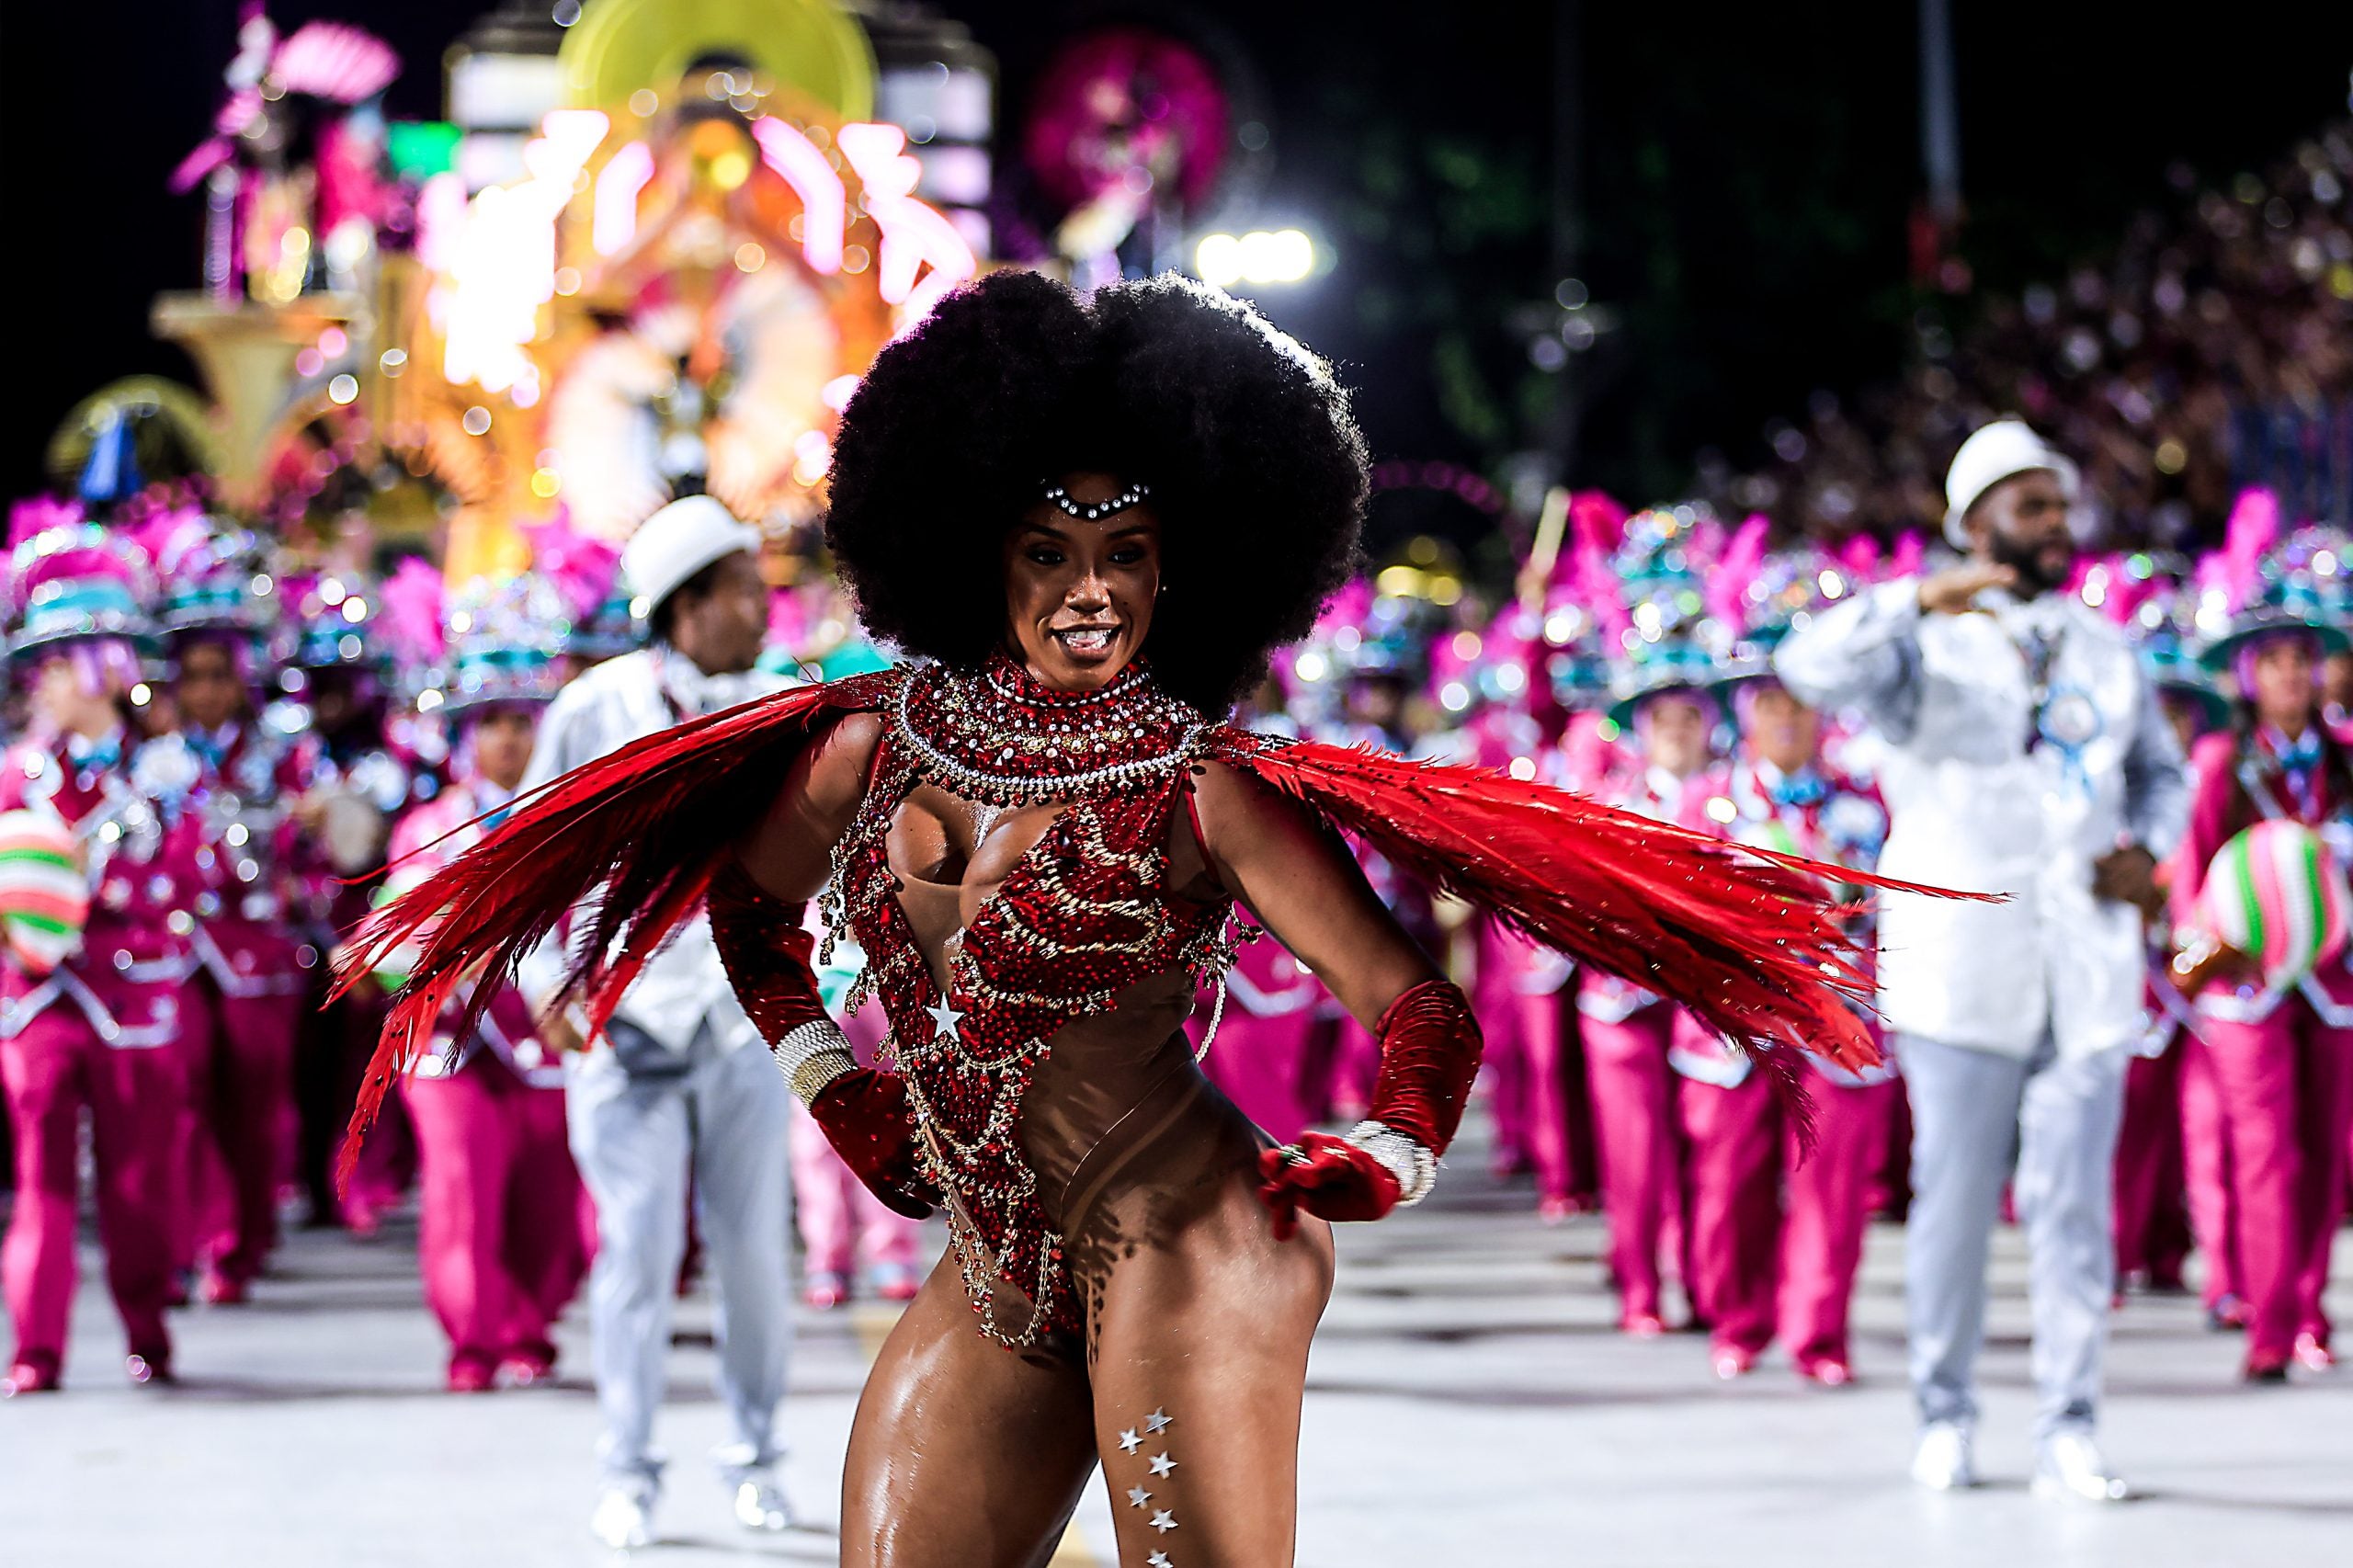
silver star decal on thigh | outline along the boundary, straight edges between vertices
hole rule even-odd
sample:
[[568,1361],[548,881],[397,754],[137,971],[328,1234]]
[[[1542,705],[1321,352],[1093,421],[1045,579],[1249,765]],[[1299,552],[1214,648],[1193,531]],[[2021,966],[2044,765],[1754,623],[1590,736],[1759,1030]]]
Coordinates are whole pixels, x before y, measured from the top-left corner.
[[1155,1510],[1149,1526],[1164,1534],[1179,1527],[1171,1510]]
[[936,1023],[936,1038],[945,1040],[956,1039],[958,1027],[964,1014],[952,1008],[944,998],[939,1004],[926,1009]]
[[1144,1430],[1150,1434],[1158,1434],[1172,1424],[1173,1418],[1165,1415],[1164,1411],[1157,1409],[1146,1417]]
[[1140,1508],[1149,1502],[1152,1494],[1139,1485],[1129,1489],[1126,1494],[1130,1506]]
[[1165,1452],[1148,1460],[1152,1474],[1157,1477],[1167,1477],[1177,1463]]
[[1174,1568],[1173,1562],[1165,1551],[1155,1551],[1147,1558],[1147,1568]]
[[1135,1429],[1129,1429],[1122,1432],[1118,1440],[1118,1445],[1123,1453],[1134,1453],[1141,1445],[1142,1439]]

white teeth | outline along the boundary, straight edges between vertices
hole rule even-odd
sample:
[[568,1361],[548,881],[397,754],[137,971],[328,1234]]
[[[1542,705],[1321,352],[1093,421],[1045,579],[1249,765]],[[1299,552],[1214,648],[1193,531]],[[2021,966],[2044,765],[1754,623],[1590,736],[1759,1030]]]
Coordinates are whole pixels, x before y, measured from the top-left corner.
[[1077,630],[1059,633],[1069,649],[1074,652],[1098,652],[1107,648],[1110,638],[1109,631],[1098,630]]

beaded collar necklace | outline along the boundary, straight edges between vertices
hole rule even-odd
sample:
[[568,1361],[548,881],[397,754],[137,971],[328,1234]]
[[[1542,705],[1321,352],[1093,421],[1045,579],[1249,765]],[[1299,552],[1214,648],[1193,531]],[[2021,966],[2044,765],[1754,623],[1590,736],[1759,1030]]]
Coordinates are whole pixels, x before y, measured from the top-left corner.
[[1001,653],[978,672],[959,674],[934,664],[919,667],[901,685],[892,714],[894,731],[921,772],[954,794],[983,804],[1006,808],[1134,789],[1155,781],[1183,766],[1209,725],[1199,711],[1161,691],[1140,660],[1096,692],[1064,692],[1047,687]]

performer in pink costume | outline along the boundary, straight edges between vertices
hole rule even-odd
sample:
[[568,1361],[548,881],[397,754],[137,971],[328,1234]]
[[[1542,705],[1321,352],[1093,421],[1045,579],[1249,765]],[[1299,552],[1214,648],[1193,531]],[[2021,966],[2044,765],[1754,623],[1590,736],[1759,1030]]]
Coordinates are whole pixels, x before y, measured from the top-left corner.
[[[1830,1387],[1853,1381],[1847,1322],[1870,1211],[1870,1175],[1884,1145],[1895,1089],[1892,1067],[1859,1074],[1813,1059],[1814,1139],[1809,1151],[1749,1063],[1687,1019],[1679,1021],[1669,1056],[1679,1074],[1678,1112],[1688,1152],[1688,1252],[1694,1303],[1711,1332],[1711,1366],[1725,1380],[1744,1375],[1777,1336],[1788,1348],[1802,1377]],[[1740,753],[1712,781],[1722,792],[1709,800],[1704,815],[1733,838],[1867,872],[1875,867],[1889,819],[1876,790],[1823,759],[1821,717],[1774,679],[1767,657],[1793,610],[1806,608],[1831,564],[1799,558],[1773,562],[1755,580],[1745,609],[1767,617],[1748,634],[1748,653],[1727,685],[1741,739]]]
[[304,738],[262,721],[256,704],[260,663],[275,617],[275,594],[252,536],[226,532],[192,510],[162,535],[156,559],[164,585],[160,616],[175,660],[173,693],[185,741],[202,770],[197,863],[206,883],[196,898],[190,1003],[210,1042],[195,1096],[199,1124],[191,1181],[196,1209],[192,1244],[200,1299],[216,1303],[242,1301],[277,1240],[277,1201],[295,1163],[294,1052],[304,997],[322,955],[293,928],[291,869],[301,849],[290,809],[309,787],[315,750]]
[[[2172,888],[2177,930],[2198,935],[2177,969],[2193,993],[2228,1142],[2240,1277],[2248,1309],[2245,1378],[2282,1381],[2291,1362],[2318,1371],[2334,1365],[2330,1323],[2323,1304],[2334,1237],[2344,1212],[2347,1129],[2353,1117],[2353,953],[2325,953],[2314,971],[2291,983],[2268,980],[2254,957],[2221,949],[2203,929],[2196,905],[2217,856],[2241,831],[2263,820],[2292,819],[2316,830],[2340,867],[2353,858],[2353,762],[2323,722],[2319,677],[2323,657],[2347,646],[2345,630],[2327,620],[2294,574],[2272,567],[2253,583],[2235,578],[2240,517],[2218,574],[2245,606],[2204,655],[2210,666],[2232,671],[2241,696],[2232,730],[2202,738],[2191,757],[2196,793]],[[2220,1252],[2230,1238],[2206,1235],[2200,1245]]]
[[[561,1064],[541,1043],[527,1000],[511,983],[504,987],[471,1036],[455,1038],[456,1008],[403,1086],[419,1152],[419,1256],[426,1301],[450,1343],[447,1386],[454,1392],[481,1392],[499,1381],[526,1386],[551,1376],[555,1356],[551,1326],[575,1292],[588,1263],[579,1221],[580,1183],[568,1149]],[[563,608],[548,585],[528,576],[460,594],[450,608],[447,687],[432,687],[458,731],[450,786],[402,816],[392,835],[388,896],[416,884],[495,827],[529,766],[540,710],[557,690]],[[430,585],[412,575],[387,612],[416,619],[421,608],[399,602]]]
[[[1590,1152],[1578,1147],[1570,1096],[1570,961],[1507,929],[1491,917],[1477,917],[1472,926],[1475,977],[1471,993],[1488,1041],[1482,1072],[1496,1128],[1495,1161],[1499,1173],[1527,1168],[1535,1175],[1540,1215],[1558,1221],[1586,1207],[1591,1194],[1575,1175],[1581,1163],[1589,1169]],[[1431,744],[1434,754],[1548,783],[1562,784],[1560,762],[1531,710],[1543,671],[1540,618],[1510,606],[1481,631],[1462,630],[1438,639],[1431,649],[1431,694],[1439,710],[1460,717],[1459,728]]]
[[[2147,1027],[2129,1069],[2115,1164],[2114,1221],[2120,1299],[2126,1286],[2181,1290],[2191,1237],[2188,1189],[2201,1180],[2222,1190],[2221,1122],[2213,1108],[2211,1078],[2193,1091],[2187,1068],[2198,1055],[2188,1027],[2192,1011],[2165,969],[2172,944],[2169,922],[2157,922],[2151,928],[2152,957],[2144,1006]],[[2229,723],[2231,705],[2185,648],[2196,600],[2173,577],[2138,570],[2123,557],[2096,566],[2086,585],[2097,582],[2102,608],[2139,640],[2143,661],[2186,760],[2200,736]],[[2230,1269],[2219,1256],[2209,1260],[2207,1277],[2210,1310],[2230,1288]],[[2205,1143],[2193,1162],[2186,1134],[2194,1123]],[[2190,1101],[2200,1094],[2204,1099],[2194,1113]]]
[[[420,758],[392,744],[381,669],[389,640],[376,620],[383,604],[374,581],[340,570],[279,584],[287,612],[298,628],[292,667],[309,710],[306,738],[317,750],[312,786],[295,812],[313,852],[298,871],[301,918],[316,945],[327,949],[367,914],[373,875],[383,863],[391,824],[407,808],[432,796],[439,781]],[[334,1192],[326,1176],[335,1132],[358,1093],[360,1066],[382,1017],[382,997],[369,988],[327,1002],[323,984],[306,998],[297,1070],[303,1169],[315,1222],[340,1221],[358,1235],[371,1237],[415,1175],[415,1145],[403,1099],[388,1102],[383,1139],[371,1141],[344,1192]]]
[[[1620,1327],[1640,1338],[1664,1333],[1661,1254],[1682,1258],[1681,1161],[1668,1052],[1679,1010],[1660,997],[1616,976],[1586,974],[1577,995],[1599,1158],[1602,1207],[1609,1226],[1609,1269],[1620,1301]],[[1639,689],[1612,710],[1636,738],[1637,758],[1597,792],[1607,802],[1687,828],[1702,824],[1716,704],[1705,688],[1713,665],[1694,648],[1662,645],[1648,665],[1631,673],[1627,685]]]
[[78,947],[49,973],[36,973],[14,952],[0,960],[0,1064],[15,1140],[18,1190],[0,1263],[16,1342],[4,1390],[11,1395],[57,1387],[76,1278],[75,1232],[80,1115],[92,1115],[98,1217],[110,1290],[126,1332],[129,1376],[139,1383],[171,1377],[171,1343],[165,1321],[187,1163],[188,1056],[182,1046],[191,903],[199,884],[183,821],[196,767],[175,736],[141,744],[127,721],[128,694],[140,678],[131,640],[151,630],[152,566],[134,544],[93,525],[73,522],[40,528],[14,549],[7,575],[11,665],[29,685],[33,730],[0,760],[0,810],[28,809],[58,817],[79,841],[93,899]]

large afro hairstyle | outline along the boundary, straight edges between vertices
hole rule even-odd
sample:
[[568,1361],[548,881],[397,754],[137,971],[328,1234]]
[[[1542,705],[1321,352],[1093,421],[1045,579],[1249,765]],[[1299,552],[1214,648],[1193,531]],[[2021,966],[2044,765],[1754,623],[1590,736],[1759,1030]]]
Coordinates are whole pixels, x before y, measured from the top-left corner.
[[1222,715],[1262,678],[1270,652],[1306,634],[1322,606],[1355,567],[1368,487],[1365,445],[1329,366],[1240,301],[1176,275],[1108,286],[1086,297],[1040,274],[1004,270],[946,296],[925,324],[881,352],[846,409],[832,463],[827,540],[870,633],[954,668],[977,669],[1005,641],[1002,543],[1047,483],[1091,469],[1147,484],[1163,525],[1163,592],[1143,649],[1163,688],[1211,715]]

